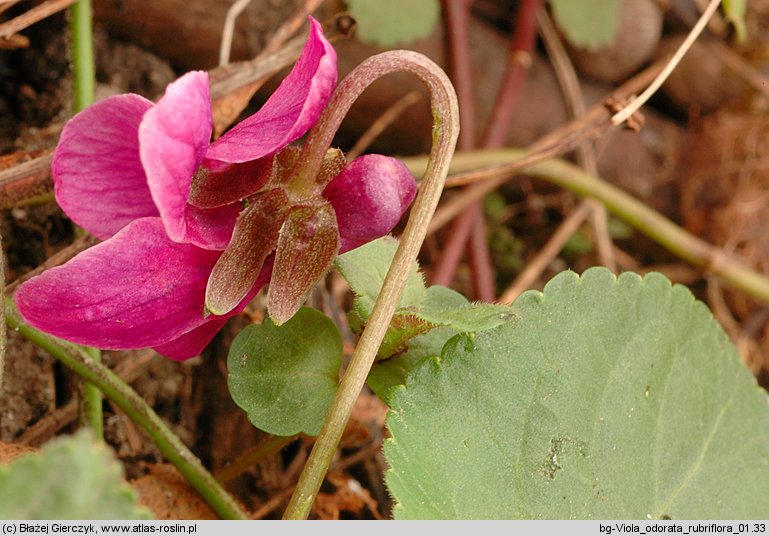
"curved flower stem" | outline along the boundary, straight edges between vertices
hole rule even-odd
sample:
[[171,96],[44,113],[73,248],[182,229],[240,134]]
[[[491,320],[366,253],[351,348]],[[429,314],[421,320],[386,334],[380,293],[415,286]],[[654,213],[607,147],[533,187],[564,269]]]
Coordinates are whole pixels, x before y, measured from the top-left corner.
[[31,327],[23,322],[13,302],[9,297],[5,297],[4,309],[8,326],[59,360],[76,373],[99,389],[135,422],[142,427],[153,440],[162,453],[182,474],[216,512],[224,519],[248,519],[248,515],[220,485],[186,446],[164,423],[160,418],[135,391],[109,369],[95,360],[83,349],[73,344],[54,338]]
[[[74,112],[79,112],[93,103],[95,96],[95,70],[93,53],[92,18],[91,0],[80,0],[71,7],[70,20],[72,43],[74,80]],[[101,392],[90,383],[85,382],[82,386],[81,422],[92,429],[96,437],[103,438],[103,421],[102,402],[103,398]],[[96,362],[101,360],[101,351],[93,347],[86,350]]]
[[[596,198],[611,212],[676,255],[695,266],[713,274],[736,289],[769,304],[769,278],[747,267],[718,248],[691,234],[642,202],[608,183],[563,160],[552,158],[525,167],[522,172],[554,184],[582,196]],[[457,172],[501,164],[507,164],[526,156],[527,152],[521,149],[501,149],[500,150],[470,151],[456,154],[452,163],[452,171]],[[403,158],[412,171],[423,169],[425,165],[425,157]],[[487,180],[495,180],[496,176],[492,173]]]
[[316,176],[327,148],[352,103],[373,81],[389,73],[403,71],[415,74],[429,87],[433,120],[431,152],[421,187],[390,269],[387,274],[367,325],[359,341],[336,395],[332,406],[285,512],[284,519],[303,519],[307,517],[333,457],[355,402],[362,388],[396,307],[411,267],[421,247],[431,218],[439,200],[459,131],[459,114],[455,92],[447,76],[437,65],[423,55],[408,51],[392,51],[373,56],[357,67],[337,88],[328,107],[310,134],[302,156],[304,177],[312,178]]

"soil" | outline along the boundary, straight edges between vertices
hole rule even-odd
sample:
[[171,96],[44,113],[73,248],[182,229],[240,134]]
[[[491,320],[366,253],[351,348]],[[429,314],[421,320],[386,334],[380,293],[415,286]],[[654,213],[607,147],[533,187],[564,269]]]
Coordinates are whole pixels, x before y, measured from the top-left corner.
[[[703,53],[701,48],[718,43],[753,76],[763,77],[769,55],[766,19],[769,2],[756,1],[748,11],[749,42],[737,46],[725,23],[692,53],[701,59],[684,61],[680,75],[667,84],[644,111],[646,122],[640,132],[614,131],[595,142],[599,175],[762,273],[769,275],[769,247],[765,226],[769,218],[769,170],[764,153],[769,139],[768,100],[719,55]],[[107,0],[97,3],[96,34],[98,97],[132,91],[156,100],[171,81],[187,70],[215,67],[222,22],[228,3],[199,0],[142,2]],[[105,352],[105,361],[140,393],[213,473],[225,467],[269,436],[251,426],[242,410],[231,401],[226,384],[226,353],[234,333],[264,313],[259,299],[247,314],[232,319],[200,357],[178,364],[147,351]],[[66,15],[59,12],[24,30],[29,47],[0,51],[0,173],[51,150],[72,108],[70,51]],[[15,332],[10,331],[0,401],[0,464],[78,428],[78,385],[72,373]],[[612,219],[611,223],[619,270],[661,271],[708,303],[740,349],[742,357],[764,386],[769,383],[769,307],[743,294],[723,287],[648,239]],[[393,504],[383,483],[384,404],[364,391],[312,514],[321,519],[389,519]],[[508,183],[487,200],[488,235],[497,292],[501,293],[524,268],[578,203],[578,198],[561,190],[526,178]],[[211,519],[215,515],[125,414],[105,401],[105,434],[142,501],[161,519]],[[373,86],[354,107],[336,141],[348,150],[388,106],[411,90],[422,97],[381,133],[369,150],[386,154],[417,155],[429,150],[431,117],[424,90],[411,78],[391,76]],[[66,248],[78,237],[74,226],[53,202],[9,206],[0,212],[7,282],[14,282]],[[472,86],[476,93],[478,135],[495,112],[495,94],[506,64],[517,1],[481,0],[475,4],[471,25]],[[226,483],[228,488],[256,518],[280,518],[313,441],[302,437]],[[530,144],[569,120],[562,90],[542,43],[537,44],[506,142],[517,147]],[[616,87],[670,48],[691,23],[692,1],[665,2],[657,30],[631,30],[653,39],[647,56],[626,72],[597,75],[579,71],[580,87],[588,106],[601,101]],[[254,2],[237,25],[233,59],[253,58],[302,1]],[[566,267],[579,272],[600,263],[590,227],[584,225],[533,284],[537,288]],[[336,41],[341,76],[380,49],[352,38]],[[350,299],[343,284],[332,275],[312,300],[330,313],[347,308]],[[405,46],[426,54],[443,66],[449,63],[446,34],[441,23],[430,36]],[[450,235],[444,230],[427,240],[420,259],[429,278]],[[472,297],[474,293],[470,263],[464,259],[451,286]],[[266,82],[243,114],[257,110],[278,82],[280,75]],[[0,15],[0,24],[40,3],[26,0]],[[328,1],[315,15],[327,22],[343,3]],[[634,47],[634,38],[617,42],[611,54]],[[168,35],[187,35],[187,39],[169,39]]]

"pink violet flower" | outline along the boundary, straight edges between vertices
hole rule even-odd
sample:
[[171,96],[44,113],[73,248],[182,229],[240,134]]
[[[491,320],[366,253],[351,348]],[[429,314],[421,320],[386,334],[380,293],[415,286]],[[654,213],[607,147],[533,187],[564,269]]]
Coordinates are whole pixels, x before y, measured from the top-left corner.
[[[67,215],[80,226],[104,241],[67,262],[23,283],[14,296],[21,314],[30,325],[60,338],[105,349],[153,348],[170,359],[183,360],[199,354],[229,317],[239,313],[272,276],[275,244],[260,247],[267,250],[248,277],[248,289],[232,308],[218,316],[206,311],[206,289],[215,268],[245,213],[243,199],[251,206],[274,190],[276,168],[297,151],[284,149],[315,125],[336,84],[336,55],[317,22],[310,17],[311,32],[297,64],[262,108],[211,144],[212,116],[208,75],[203,72],[190,72],[171,84],[156,105],[136,94],[114,96],[95,104],[72,118],[63,130],[52,165],[56,199]],[[343,252],[390,232],[414,198],[416,186],[412,175],[400,161],[379,155],[367,155],[341,164],[323,179],[317,199],[292,200],[282,211],[307,224],[308,207],[327,206],[337,233],[335,251]],[[314,248],[289,240],[295,250],[311,254]],[[315,229],[312,220],[300,230]]]

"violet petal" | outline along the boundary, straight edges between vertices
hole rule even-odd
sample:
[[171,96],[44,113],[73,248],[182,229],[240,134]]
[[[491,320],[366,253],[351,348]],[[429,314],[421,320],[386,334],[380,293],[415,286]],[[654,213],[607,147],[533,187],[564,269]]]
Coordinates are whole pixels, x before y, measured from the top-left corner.
[[154,347],[155,351],[164,356],[173,360],[180,361],[186,360],[199,355],[230,317],[241,313],[253,298],[269,280],[273,263],[268,259],[253,287],[246,297],[242,300],[240,304],[227,314],[222,316],[210,316],[204,324],[166,343]]
[[150,194],[139,154],[138,128],[143,116],[152,106],[151,102],[137,95],[128,94],[110,97],[93,105],[76,115],[65,125],[53,157],[52,172],[57,202],[72,220],[98,238],[107,239],[135,219],[148,216],[156,216],[158,212]]
[[329,100],[337,80],[336,52],[322,33],[322,28],[316,20],[310,17],[311,28],[303,52],[293,69],[259,111],[241,122],[213,143],[206,154],[206,158],[230,162],[245,162],[273,154],[304,134],[315,124]]
[[184,241],[196,245],[205,249],[224,250],[230,241],[237,217],[243,208],[242,203],[238,202],[219,207],[207,209],[199,208],[188,204],[185,209],[186,232]]
[[159,354],[175,361],[184,361],[200,354],[217,333],[224,325],[227,321],[229,317],[214,317],[200,326],[164,344],[159,345],[152,348]]
[[342,172],[326,186],[323,195],[333,206],[335,210],[341,239],[340,253],[350,250],[389,233],[398,222],[416,196],[416,183],[412,174],[402,162],[396,159],[379,155],[364,155],[350,162]]
[[106,349],[128,349],[158,346],[204,324],[203,309],[206,281],[220,253],[170,241],[159,218],[143,218],[133,222],[111,238],[83,252],[65,264],[51,269],[23,284],[16,293],[15,298],[22,316],[33,326],[53,335],[78,343]]
[[146,113],[139,128],[140,152],[149,187],[169,237],[175,242],[188,242],[207,249],[223,249],[230,236],[235,212],[228,208],[223,216],[223,222],[217,219],[218,213],[213,214],[190,208],[187,202],[194,173],[202,162],[209,144],[212,128],[211,102],[207,73],[198,71],[188,73],[169,85],[165,94],[155,106]]

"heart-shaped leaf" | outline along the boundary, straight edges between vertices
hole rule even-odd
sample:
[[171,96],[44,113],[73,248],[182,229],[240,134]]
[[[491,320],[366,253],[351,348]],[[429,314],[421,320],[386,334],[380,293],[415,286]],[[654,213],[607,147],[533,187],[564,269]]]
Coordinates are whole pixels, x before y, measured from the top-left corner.
[[268,319],[261,325],[251,325],[242,330],[232,343],[228,357],[228,384],[233,400],[247,412],[250,422],[260,429],[276,435],[287,436],[302,432],[312,435],[319,433],[336,391],[342,354],[342,338],[334,323],[319,311],[309,308],[302,308],[288,321],[279,327]]
[[426,359],[391,393],[388,426],[392,437],[384,446],[390,469],[385,479],[397,503],[394,515],[399,518],[434,518],[721,519],[764,518],[769,510],[769,411],[767,396],[741,362],[735,348],[704,305],[696,301],[685,287],[673,285],[660,274],[614,276],[606,269],[590,269],[581,278],[572,273],[560,274],[540,292],[526,292],[515,303],[516,320],[489,331],[457,335],[446,344],[439,359]]

